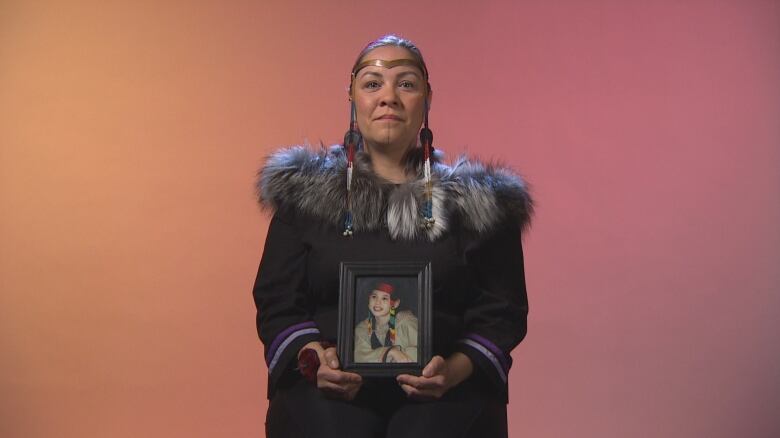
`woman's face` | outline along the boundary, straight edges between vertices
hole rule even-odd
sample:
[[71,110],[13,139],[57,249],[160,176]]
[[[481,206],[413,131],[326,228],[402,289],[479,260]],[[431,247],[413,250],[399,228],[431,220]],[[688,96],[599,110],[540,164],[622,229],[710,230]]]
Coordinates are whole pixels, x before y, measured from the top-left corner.
[[[399,148],[405,150],[415,143],[423,120],[425,101],[427,94],[427,83],[421,70],[412,65],[400,65],[390,68],[368,66],[361,69],[354,80],[352,95],[356,109],[356,118],[359,130],[369,150],[373,147],[394,149]],[[394,46],[385,46],[374,49],[360,60],[379,59],[388,61],[399,59],[414,59],[406,49]]]
[[381,317],[385,317],[389,315],[391,308],[397,307],[398,301],[393,301],[390,295],[386,292],[374,290],[369,297],[369,309],[374,316],[378,318]]

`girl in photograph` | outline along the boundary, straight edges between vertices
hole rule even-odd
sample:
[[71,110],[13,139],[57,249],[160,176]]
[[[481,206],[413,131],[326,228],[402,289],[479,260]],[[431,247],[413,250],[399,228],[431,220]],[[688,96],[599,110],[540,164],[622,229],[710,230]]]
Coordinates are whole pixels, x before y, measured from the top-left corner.
[[393,297],[394,287],[387,283],[378,283],[368,296],[368,305],[369,313],[368,317],[356,325],[354,359],[355,363],[392,363],[417,362],[418,322],[416,317],[411,311],[405,310],[398,311],[401,300]]

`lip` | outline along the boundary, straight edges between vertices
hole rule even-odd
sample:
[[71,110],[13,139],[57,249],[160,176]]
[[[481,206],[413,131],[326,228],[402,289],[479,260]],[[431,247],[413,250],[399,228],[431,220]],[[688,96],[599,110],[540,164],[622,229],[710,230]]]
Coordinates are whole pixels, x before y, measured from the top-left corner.
[[375,312],[379,312],[383,310],[382,309],[381,307],[373,307],[373,309]]
[[397,115],[387,114],[374,119],[377,120],[385,120],[398,121],[402,121],[403,119]]

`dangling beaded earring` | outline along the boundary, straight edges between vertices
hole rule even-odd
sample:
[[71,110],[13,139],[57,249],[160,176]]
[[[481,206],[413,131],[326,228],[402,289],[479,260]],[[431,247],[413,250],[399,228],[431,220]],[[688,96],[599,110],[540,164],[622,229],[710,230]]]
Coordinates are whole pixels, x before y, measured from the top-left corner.
[[346,197],[346,210],[344,224],[344,230],[342,234],[347,237],[353,236],[353,220],[351,196],[351,185],[353,172],[354,158],[357,148],[360,142],[360,134],[357,129],[356,120],[356,110],[354,102],[350,98],[350,127],[344,138],[344,147],[346,151],[347,160]]
[[[433,149],[432,143],[433,141],[433,136],[432,132],[429,128],[429,120],[428,116],[429,110],[428,100],[426,99],[424,109],[424,125],[420,132],[420,140],[424,154],[424,168],[425,198],[422,209],[423,217],[422,228],[430,229],[434,226],[435,220],[432,211],[432,189],[431,166],[431,157]],[[427,86],[430,94],[430,85]]]
[[396,322],[396,308],[391,306],[389,315],[388,334],[391,344],[395,345],[396,335],[396,328],[395,330]]

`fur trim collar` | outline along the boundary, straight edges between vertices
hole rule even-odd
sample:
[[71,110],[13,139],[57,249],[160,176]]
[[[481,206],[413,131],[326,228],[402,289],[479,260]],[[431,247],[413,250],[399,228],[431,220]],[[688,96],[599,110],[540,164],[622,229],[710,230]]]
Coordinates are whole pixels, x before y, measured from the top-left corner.
[[[420,171],[416,180],[403,184],[395,185],[374,174],[368,154],[357,152],[352,183],[354,233],[386,228],[392,238],[410,240],[419,239],[436,240],[457,222],[463,228],[480,234],[489,232],[504,221],[514,222],[524,228],[528,226],[533,207],[525,182],[509,169],[460,158],[452,167],[440,163],[437,155],[432,163],[434,227],[428,229],[422,228],[420,210],[424,197],[424,183]],[[257,189],[259,201],[262,206],[276,210],[283,206],[292,208],[340,228],[344,221],[346,189],[346,156],[339,145],[314,151],[306,147],[298,146],[280,150],[270,156],[258,175]],[[419,170],[420,157],[412,157],[409,162]]]

